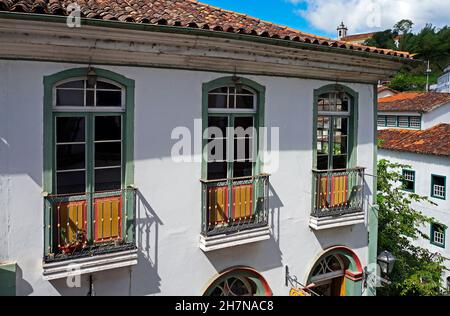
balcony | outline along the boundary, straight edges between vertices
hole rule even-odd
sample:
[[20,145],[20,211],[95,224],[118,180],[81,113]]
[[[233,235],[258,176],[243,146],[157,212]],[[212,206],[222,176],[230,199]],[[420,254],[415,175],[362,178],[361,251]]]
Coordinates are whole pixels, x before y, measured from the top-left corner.
[[49,195],[45,197],[45,209],[46,225],[44,231],[44,238],[46,246],[44,254],[43,277],[48,280],[61,278],[76,274],[89,273],[137,264],[137,252],[135,244],[134,218],[135,218],[136,189],[129,188],[124,190],[101,192],[79,195]]
[[309,226],[315,230],[319,230],[364,223],[365,219],[364,207],[363,203],[364,199],[364,168],[357,167],[352,169],[326,170],[313,170],[313,203]]
[[269,195],[269,175],[263,174],[257,176],[240,178],[216,180],[201,180],[202,192],[202,224],[199,247],[205,252],[259,241],[265,240],[270,238],[270,229],[268,223]]

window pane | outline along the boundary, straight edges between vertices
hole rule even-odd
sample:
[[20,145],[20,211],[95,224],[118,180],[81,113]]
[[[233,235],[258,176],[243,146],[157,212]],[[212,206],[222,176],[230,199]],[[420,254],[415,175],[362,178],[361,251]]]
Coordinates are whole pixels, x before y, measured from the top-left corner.
[[226,179],[227,177],[227,163],[225,162],[211,162],[213,163],[208,163],[207,170],[208,168],[208,176],[207,174],[208,180],[222,179]]
[[[226,130],[228,126],[228,117],[225,116],[221,117],[210,116],[209,118],[208,116],[208,125],[211,129],[208,130],[208,138],[226,137],[227,135]],[[216,128],[219,129],[220,129],[222,135],[217,135],[218,130],[217,132]],[[211,128],[214,127],[216,127],[215,128]]]
[[84,106],[84,91],[82,90],[63,90],[57,89],[56,92],[56,105],[59,106]]
[[317,160],[317,169],[320,170],[327,170],[329,169],[328,164],[328,155],[318,155]]
[[251,162],[234,162],[233,171],[233,178],[242,177],[252,176],[252,169],[253,163]]
[[392,127],[396,127],[397,125],[397,117],[395,116],[387,116],[387,126]]
[[96,106],[114,106],[118,107],[122,106],[122,92],[120,91],[98,91],[97,89],[97,95]]
[[226,94],[222,95],[213,95],[209,94],[208,97],[208,107],[211,108],[227,108],[227,96]]
[[209,93],[213,93],[226,94],[228,93],[228,87],[222,87],[215,89],[209,92]]
[[95,170],[95,191],[117,190],[121,188],[121,168],[112,168],[110,169],[99,169]]
[[85,171],[77,171],[75,172],[67,172],[57,173],[57,180],[56,178],[57,186],[57,193],[62,194],[85,193]]
[[417,116],[414,116],[410,117],[410,127],[413,128],[420,128],[421,126],[421,118]]
[[236,108],[247,109],[252,109],[254,106],[254,97],[252,96],[243,96],[237,95],[236,98]]
[[[235,133],[239,127],[245,130],[249,128],[253,127],[253,117],[251,116],[247,117],[235,117],[235,125],[234,123]],[[243,135],[237,135],[240,136],[245,136]],[[252,136],[252,134],[248,135],[251,136]],[[252,129],[248,130],[251,131],[251,130]]]
[[58,143],[67,142],[85,142],[85,117],[57,117],[56,120],[57,129],[57,133],[56,137]]
[[255,94],[246,88],[241,86],[237,86],[235,92],[236,90],[236,94],[238,94],[253,95]]
[[409,126],[409,118],[406,116],[399,116],[398,119],[398,126],[401,127],[408,128]]
[[72,81],[62,84],[56,87],[59,88],[73,88],[84,89],[84,80],[78,80],[76,81]]
[[117,90],[121,91],[121,88],[113,84],[102,81],[98,80],[100,81],[97,81],[97,89],[104,89],[113,90]]
[[241,160],[252,161],[253,159],[253,148],[252,144],[253,140],[254,139],[246,137],[248,138],[235,139],[234,142],[234,160]]
[[108,140],[121,140],[121,116],[95,116],[95,141]]
[[377,119],[378,125],[379,126],[384,127],[385,125],[385,116],[378,116],[378,121]]
[[221,139],[217,139],[209,141],[207,146],[208,154],[208,162],[213,162],[226,161],[227,157],[227,140],[228,139],[225,138]]
[[337,155],[333,156],[333,169],[346,169],[347,167],[347,155]]
[[64,170],[81,169],[85,169],[85,145],[83,144],[81,145],[57,145],[57,167],[56,165],[57,170]]
[[403,170],[402,174],[404,179],[403,179],[402,183],[402,187],[404,190],[411,191],[413,192],[414,190],[415,177],[415,173],[412,171],[407,170]]
[[94,94],[94,90],[87,90],[86,93],[86,106],[94,106],[95,102]]
[[117,166],[121,166],[121,142],[109,142],[105,143],[95,143],[95,167]]

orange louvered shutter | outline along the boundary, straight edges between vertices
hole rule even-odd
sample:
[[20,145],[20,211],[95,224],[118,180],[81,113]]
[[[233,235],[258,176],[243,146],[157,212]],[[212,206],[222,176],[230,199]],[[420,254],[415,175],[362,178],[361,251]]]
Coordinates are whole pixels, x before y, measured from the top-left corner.
[[208,188],[208,213],[209,225],[213,225],[222,223],[226,223],[228,220],[228,186],[223,186],[219,187],[212,187]]
[[115,196],[113,197],[98,198],[94,199],[94,242],[100,242],[123,238],[122,237],[122,196]]
[[63,248],[69,251],[78,246],[83,244],[86,240],[86,216],[87,212],[86,205],[86,201],[76,201],[72,202],[62,202],[57,204],[57,215],[58,237],[58,248],[63,249]]
[[247,219],[251,218],[253,211],[253,186],[254,185],[250,184],[245,185],[233,186],[233,197],[232,220],[238,220]]

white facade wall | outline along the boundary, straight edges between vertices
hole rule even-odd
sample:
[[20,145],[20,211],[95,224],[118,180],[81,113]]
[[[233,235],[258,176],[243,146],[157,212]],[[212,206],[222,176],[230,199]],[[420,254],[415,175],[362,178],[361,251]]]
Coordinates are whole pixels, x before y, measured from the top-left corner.
[[[135,80],[135,184],[140,192],[137,223],[137,245],[139,249],[139,264],[130,268],[121,268],[93,274],[96,295],[201,295],[210,281],[221,271],[232,266],[242,265],[254,268],[264,276],[275,295],[287,295],[289,290],[284,284],[284,267],[288,265],[292,275],[296,275],[301,282],[305,282],[312,266],[325,249],[335,245],[344,245],[354,250],[365,267],[367,258],[367,225],[363,224],[314,232],[308,226],[311,201],[311,184],[313,117],[313,90],[335,82],[263,76],[244,76],[266,86],[265,126],[280,128],[280,168],[271,175],[270,209],[272,236],[270,240],[215,251],[205,254],[198,247],[201,217],[200,183],[201,163],[174,163],[170,156],[171,148],[175,141],[170,138],[172,129],[177,126],[186,126],[193,130],[194,119],[201,119],[202,84],[229,74],[194,71],[128,67],[100,66]],[[42,196],[43,150],[43,77],[71,68],[86,67],[84,65],[23,61],[0,61],[0,260],[17,261],[17,295],[87,295],[88,275],[82,275],[82,288],[67,288],[65,279],[44,282],[42,275],[43,233],[43,200]],[[373,124],[373,86],[366,84],[343,84],[359,92],[358,165],[367,168],[367,174],[373,174],[374,129]],[[373,177],[366,176],[366,192],[372,193]],[[366,204],[373,201],[370,195]]]
[[441,106],[430,112],[424,113],[422,116],[422,129],[428,129],[434,126],[439,124],[444,123],[450,124],[450,103]]
[[[426,196],[437,205],[433,205],[429,203],[414,203],[413,208],[423,213],[424,215],[432,217],[450,228],[450,202],[449,189],[450,169],[450,158],[404,152],[400,152],[381,149],[378,152],[378,159],[386,159],[395,163],[399,163],[411,166],[411,169],[415,171],[415,193],[422,196]],[[446,200],[431,197],[431,174],[437,175],[446,176],[447,180]],[[445,248],[433,245],[429,240],[422,239],[417,241],[417,245],[421,246],[433,252],[438,252],[445,257],[450,259],[450,232],[447,228],[445,244]],[[428,236],[430,233],[430,226],[422,228]],[[450,271],[445,271],[444,280],[450,276]],[[450,260],[447,260],[445,264],[448,269],[450,269]]]

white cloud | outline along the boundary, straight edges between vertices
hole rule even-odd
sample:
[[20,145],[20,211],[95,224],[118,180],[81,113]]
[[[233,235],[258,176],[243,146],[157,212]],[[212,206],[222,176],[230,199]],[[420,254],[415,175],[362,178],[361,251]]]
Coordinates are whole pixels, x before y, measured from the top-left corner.
[[450,24],[450,0],[332,0],[286,0],[295,5],[302,3],[306,4],[306,9],[299,9],[296,11],[300,16],[304,18],[314,27],[330,34],[334,34],[338,24],[342,21],[347,25],[350,34],[357,33],[381,30],[392,28],[395,23],[402,19],[411,19],[414,23],[414,30],[420,29],[427,23],[431,23],[436,26],[440,27],[444,25]]

